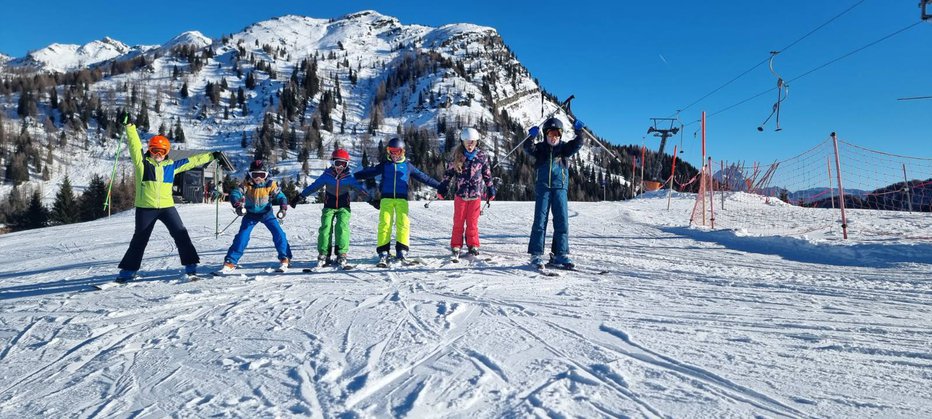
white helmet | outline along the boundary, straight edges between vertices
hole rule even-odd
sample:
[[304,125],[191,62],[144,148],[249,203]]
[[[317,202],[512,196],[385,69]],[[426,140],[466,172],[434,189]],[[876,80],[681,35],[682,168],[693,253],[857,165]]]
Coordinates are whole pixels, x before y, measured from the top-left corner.
[[472,141],[479,141],[481,136],[477,130],[471,127],[467,127],[462,129],[460,133],[460,138],[461,142]]

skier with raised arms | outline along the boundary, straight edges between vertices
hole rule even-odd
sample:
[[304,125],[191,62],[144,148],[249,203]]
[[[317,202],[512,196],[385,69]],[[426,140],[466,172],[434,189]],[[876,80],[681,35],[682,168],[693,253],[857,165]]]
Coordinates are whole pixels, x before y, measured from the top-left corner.
[[126,133],[128,150],[133,164],[135,185],[135,230],[129,246],[119,265],[120,270],[116,282],[123,283],[134,279],[141,265],[142,258],[156,221],[160,221],[165,225],[174,241],[187,277],[191,280],[197,279],[197,266],[200,261],[198,254],[184,225],[174,205],[172,188],[175,176],[183,172],[206,164],[221,157],[220,152],[209,152],[198,154],[177,161],[167,158],[172,146],[165,136],[157,135],[149,139],[146,150],[142,150],[142,144],[135,125],[129,122],[129,113],[123,111],[118,117],[118,122],[123,125]]
[[578,118],[573,125],[575,138],[568,142],[562,142],[563,130],[563,123],[558,118],[548,118],[542,126],[544,141],[535,142],[542,130],[537,125],[528,129],[528,136],[523,145],[525,152],[534,157],[534,165],[536,173],[535,192],[536,196],[534,216],[528,250],[531,265],[539,269],[544,269],[543,254],[549,213],[553,213],[553,234],[550,260],[548,265],[566,269],[573,269],[575,265],[570,258],[567,192],[569,180],[568,169],[569,159],[579,151],[585,141],[582,131],[584,125]]

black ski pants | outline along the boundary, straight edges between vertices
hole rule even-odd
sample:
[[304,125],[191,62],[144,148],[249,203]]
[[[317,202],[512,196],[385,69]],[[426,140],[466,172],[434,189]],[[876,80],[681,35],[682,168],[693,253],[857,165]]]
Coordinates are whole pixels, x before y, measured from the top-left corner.
[[128,249],[119,265],[120,269],[135,271],[139,270],[143,255],[156,221],[160,221],[166,226],[178,249],[182,265],[199,264],[199,257],[187,231],[175,207],[159,209],[143,208],[135,208],[135,231]]

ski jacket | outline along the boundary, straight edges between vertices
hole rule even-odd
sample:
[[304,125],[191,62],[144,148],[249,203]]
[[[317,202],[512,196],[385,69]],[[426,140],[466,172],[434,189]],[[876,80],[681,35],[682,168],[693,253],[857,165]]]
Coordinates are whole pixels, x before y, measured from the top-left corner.
[[439,182],[419,170],[405,159],[401,161],[396,163],[389,160],[384,161],[375,166],[365,168],[355,173],[354,177],[358,180],[366,179],[381,176],[380,185],[381,198],[409,199],[409,182],[411,177],[435,189],[439,186]]
[[450,185],[450,190],[456,189],[455,195],[465,200],[469,200],[482,198],[484,187],[492,187],[491,172],[488,155],[482,150],[478,149],[476,155],[471,159],[467,158],[462,161],[462,170],[457,172],[457,161],[451,161],[448,165],[441,183]]
[[238,202],[243,202],[243,206],[248,213],[261,214],[271,211],[274,205],[287,205],[287,199],[275,180],[267,179],[259,183],[255,183],[251,178],[247,178],[236,188],[231,192],[230,199],[231,203],[235,205]]
[[299,196],[305,198],[324,187],[326,192],[325,196],[324,207],[334,209],[350,207],[350,199],[349,192],[350,188],[361,190],[365,189],[364,185],[350,174],[348,168],[338,175],[332,167],[326,169],[316,180],[302,191]]
[[568,159],[579,151],[583,143],[581,133],[577,132],[574,139],[566,143],[562,142],[553,147],[546,141],[535,143],[526,140],[523,146],[524,150],[535,159],[534,165],[536,172],[536,188],[567,189],[569,180],[568,171]]
[[173,207],[174,203],[172,189],[175,175],[211,162],[213,158],[212,153],[208,152],[195,155],[176,161],[167,158],[160,162],[154,161],[143,148],[135,125],[129,124],[125,127],[127,139],[127,145],[134,168],[135,190],[135,208],[151,208],[155,209]]

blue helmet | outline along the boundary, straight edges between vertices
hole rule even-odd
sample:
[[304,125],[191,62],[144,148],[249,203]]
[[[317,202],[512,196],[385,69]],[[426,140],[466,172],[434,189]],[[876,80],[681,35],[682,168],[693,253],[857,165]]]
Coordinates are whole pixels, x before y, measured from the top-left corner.
[[553,130],[558,130],[562,136],[563,130],[563,122],[556,118],[549,118],[543,123],[542,131],[546,137],[547,132]]
[[404,142],[400,139],[396,137],[395,137],[391,139],[390,139],[387,145],[388,148],[396,148],[404,150],[405,146]]

